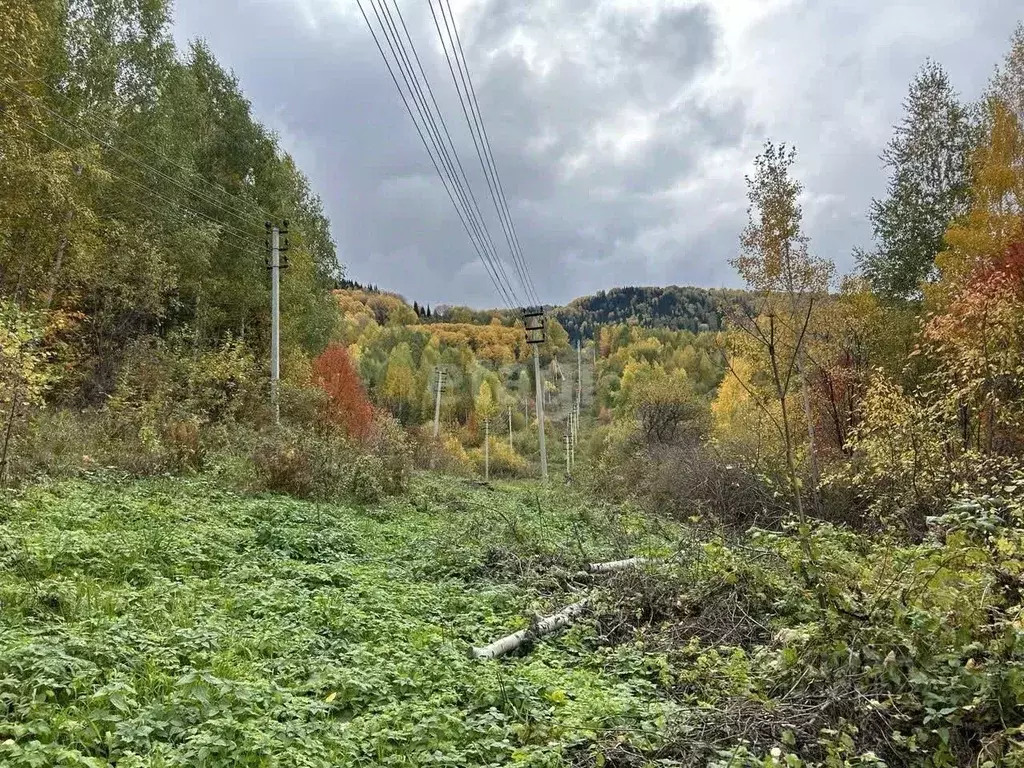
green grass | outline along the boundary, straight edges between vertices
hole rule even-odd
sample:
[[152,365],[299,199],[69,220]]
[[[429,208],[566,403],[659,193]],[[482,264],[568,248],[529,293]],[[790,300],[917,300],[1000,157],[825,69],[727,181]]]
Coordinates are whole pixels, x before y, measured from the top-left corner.
[[529,612],[544,613],[575,599],[571,573],[586,561],[667,548],[671,532],[657,531],[640,518],[616,515],[527,487],[480,488],[454,480],[422,477],[408,496],[368,508],[233,494],[205,480],[83,481],[31,488],[0,503],[0,764],[15,766],[83,765],[154,766],[564,765],[583,759],[598,736],[620,728],[640,743],[654,739],[665,708],[643,676],[631,679],[605,671],[603,656],[587,642],[588,624],[546,640],[527,656],[500,662],[471,661],[466,650],[526,625]]

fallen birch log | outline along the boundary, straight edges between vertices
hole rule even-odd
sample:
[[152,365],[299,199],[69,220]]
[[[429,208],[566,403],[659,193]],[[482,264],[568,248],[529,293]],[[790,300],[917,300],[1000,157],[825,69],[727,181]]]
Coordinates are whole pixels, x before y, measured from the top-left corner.
[[499,658],[517,649],[530,639],[544,636],[567,626],[586,610],[588,603],[585,599],[569,606],[557,613],[538,621],[532,626],[502,638],[482,648],[473,647],[470,654],[472,658],[485,659],[492,659]]
[[639,557],[636,557],[627,559],[602,563],[591,563],[586,566],[586,572],[594,574],[609,573],[635,567],[652,562],[657,562],[651,558]]

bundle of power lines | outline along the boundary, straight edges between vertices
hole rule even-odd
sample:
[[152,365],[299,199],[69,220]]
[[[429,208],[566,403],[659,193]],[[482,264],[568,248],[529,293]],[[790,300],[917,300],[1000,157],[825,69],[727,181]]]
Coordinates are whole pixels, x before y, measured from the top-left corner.
[[[218,227],[218,236],[242,249],[261,249],[265,246],[257,233],[269,215],[253,201],[232,193],[168,157],[155,148],[133,137],[113,119],[102,120],[102,125],[91,128],[83,122],[90,110],[32,73],[29,69],[8,57],[0,55],[0,59],[27,75],[24,83],[39,83],[79,117],[69,117],[48,106],[41,97],[30,94],[13,82],[0,81],[0,87],[54,119],[53,128],[60,128],[83,140],[93,142],[109,154],[131,164],[143,180],[129,178],[104,168],[105,176],[128,185],[147,196],[132,201],[136,205],[160,217],[173,213],[175,219],[187,224],[193,216]],[[152,187],[171,184],[196,204],[208,205],[212,215],[170,198]],[[73,155],[80,150],[26,121],[22,126]],[[187,181],[175,178],[157,167],[158,162],[182,171]],[[149,158],[150,162],[116,144],[110,136],[117,138],[122,145],[128,143]]]
[[449,0],[428,0],[429,9],[500,225],[517,278],[518,290],[509,277],[453,141],[448,126],[398,4],[398,0],[356,0],[361,12],[416,130],[474,248],[484,266],[501,302],[510,310],[528,305],[541,306],[512,218],[507,199],[497,168]]

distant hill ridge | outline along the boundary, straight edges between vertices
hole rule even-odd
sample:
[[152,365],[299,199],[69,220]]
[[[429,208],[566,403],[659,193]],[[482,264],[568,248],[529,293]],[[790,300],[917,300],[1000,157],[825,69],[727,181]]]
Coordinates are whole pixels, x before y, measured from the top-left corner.
[[[626,323],[644,327],[689,331],[694,333],[718,331],[728,310],[745,300],[750,295],[742,290],[718,289],[671,285],[667,286],[637,286],[617,287],[574,299],[565,306],[549,308],[551,316],[557,319],[572,339],[594,337],[597,328],[603,325]],[[497,318],[502,324],[512,325],[516,317],[504,310],[481,310],[460,306],[437,305],[433,310],[416,302],[409,305],[407,300],[397,294],[384,292],[375,286],[365,286],[350,282],[337,293],[360,297],[359,301],[373,305],[379,322],[384,323],[396,300],[403,310],[412,309],[411,317],[418,317],[420,322],[439,322],[487,325]],[[401,324],[415,321],[403,312]]]
[[662,287],[618,287],[573,300],[566,306],[556,309],[553,313],[572,338],[591,338],[596,328],[605,324],[631,323],[644,327],[699,332],[720,330],[727,309],[742,301],[748,295],[745,291],[670,285]]

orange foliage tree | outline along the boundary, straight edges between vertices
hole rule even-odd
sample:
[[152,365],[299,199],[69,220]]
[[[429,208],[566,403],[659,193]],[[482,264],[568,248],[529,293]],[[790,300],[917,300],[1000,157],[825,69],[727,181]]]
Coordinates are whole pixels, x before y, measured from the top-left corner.
[[314,380],[327,393],[329,400],[327,416],[330,421],[342,427],[349,436],[363,440],[369,436],[373,421],[373,407],[368,399],[362,382],[350,359],[347,349],[341,344],[333,343],[314,361],[313,370]]
[[956,396],[962,441],[966,447],[974,447],[986,453],[1019,452],[1024,445],[1024,403],[1021,396],[1024,391],[1024,241],[1010,245],[1001,256],[977,267],[971,278],[954,297],[945,312],[933,315],[925,327],[923,336],[941,362],[939,374],[943,390]]

